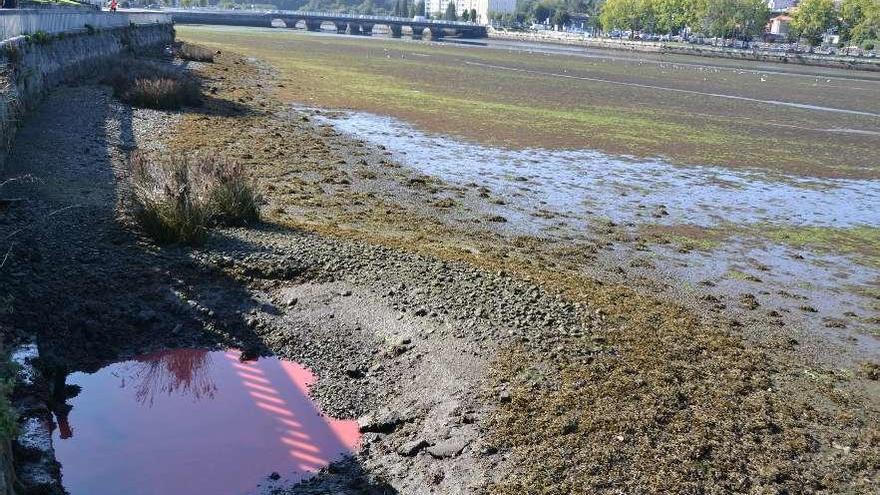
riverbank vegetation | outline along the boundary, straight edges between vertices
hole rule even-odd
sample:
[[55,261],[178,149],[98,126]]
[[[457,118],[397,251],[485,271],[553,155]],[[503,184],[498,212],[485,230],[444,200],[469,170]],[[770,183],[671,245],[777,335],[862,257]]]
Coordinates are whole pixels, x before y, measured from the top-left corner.
[[197,106],[201,104],[200,84],[197,80],[183,72],[166,66],[146,61],[125,61],[117,64],[110,73],[107,81],[113,88],[115,96],[121,100],[138,107],[150,108],[166,110],[176,110],[186,106]]
[[153,158],[137,152],[130,160],[132,177],[132,214],[145,231],[160,243],[171,243],[198,244],[202,242],[210,225],[241,225],[254,223],[259,220],[260,197],[238,163],[213,154],[205,153],[196,155],[168,154]]
[[176,56],[185,61],[208,62],[214,62],[215,52],[199,46],[187,43],[178,43],[175,47],[174,51]]

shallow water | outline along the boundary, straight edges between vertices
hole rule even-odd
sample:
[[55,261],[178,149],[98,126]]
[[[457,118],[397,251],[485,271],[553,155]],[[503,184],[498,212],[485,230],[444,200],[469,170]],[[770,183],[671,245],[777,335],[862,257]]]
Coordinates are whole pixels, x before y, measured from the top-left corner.
[[[73,406],[67,417],[58,417],[59,427],[52,433],[57,457],[62,465],[63,484],[71,495],[100,495],[105,494],[148,495],[202,494],[235,495],[261,492],[256,485],[287,484],[297,482],[356,449],[359,439],[357,423],[324,417],[308,395],[308,386],[315,379],[309,370],[293,362],[272,358],[241,362],[237,351],[218,352],[190,349],[180,349],[159,352],[108,366],[93,374],[75,373],[68,376],[68,384],[81,387],[80,394],[68,402]],[[268,478],[274,472],[281,476],[276,482]]]
[[425,133],[397,119],[361,112],[348,112],[324,121],[344,132],[386,147],[411,167],[451,182],[464,183],[475,182],[493,189],[511,203],[533,208],[537,206],[576,218],[588,215],[623,222],[645,221],[645,209],[663,206],[667,213],[650,221],[659,224],[690,224],[708,227],[730,224],[748,224],[769,223],[792,226],[849,227],[859,225],[880,226],[880,181],[769,176],[765,173],[727,169],[719,167],[675,166],[660,160],[634,160],[589,150],[505,149],[465,142],[445,136]]
[[[588,150],[510,149],[491,147],[421,131],[403,121],[362,112],[317,113],[314,119],[332,125],[337,130],[393,151],[394,158],[417,170],[455,184],[478,184],[504,200],[504,204],[487,206],[507,220],[500,228],[517,235],[536,235],[550,239],[577,240],[590,233],[600,220],[609,219],[637,233],[640,225],[695,225],[705,227],[766,227],[829,227],[880,226],[880,180],[827,179],[772,175],[765,172],[703,166],[676,166],[660,160],[637,160]],[[630,246],[617,245],[611,257],[650,258],[657,278],[693,285],[712,280],[721,292],[734,296],[744,293],[760,293],[762,304],[797,314],[799,305],[811,305],[819,311],[812,319],[814,326],[825,327],[824,318],[856,314],[857,319],[876,314],[875,302],[860,292],[878,285],[880,270],[859,263],[850,256],[798,250],[749,236],[733,236],[708,251],[681,251],[674,247],[655,245],[648,254]],[[757,273],[760,282],[739,279],[742,272]],[[874,331],[851,318],[849,324]],[[777,295],[796,293],[798,298]]]

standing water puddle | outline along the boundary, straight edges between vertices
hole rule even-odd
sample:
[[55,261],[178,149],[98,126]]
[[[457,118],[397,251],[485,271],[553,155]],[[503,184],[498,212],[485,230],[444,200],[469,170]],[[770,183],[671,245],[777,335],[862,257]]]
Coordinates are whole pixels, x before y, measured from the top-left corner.
[[53,434],[57,458],[62,465],[63,484],[71,495],[138,494],[162,495],[191,494],[235,495],[259,492],[257,484],[268,485],[270,476],[282,485],[298,482],[330,463],[354,451],[360,439],[355,421],[341,421],[325,417],[308,395],[308,386],[315,379],[309,370],[295,363],[274,358],[240,362],[240,352],[181,349],[158,352],[108,366],[93,374],[75,373],[68,377],[68,384],[82,387],[79,395],[68,402],[73,406],[67,417],[59,418],[59,427]]

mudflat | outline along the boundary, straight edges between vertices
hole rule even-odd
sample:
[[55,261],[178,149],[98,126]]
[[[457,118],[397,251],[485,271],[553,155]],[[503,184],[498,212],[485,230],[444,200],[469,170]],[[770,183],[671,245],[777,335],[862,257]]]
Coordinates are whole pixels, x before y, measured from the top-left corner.
[[682,56],[663,57],[615,51],[591,51],[584,57],[573,51],[560,53],[527,46],[480,47],[400,40],[364,39],[331,35],[317,36],[284,30],[180,26],[177,31],[185,39],[258,57],[276,66],[285,85],[277,94],[286,101],[332,108],[350,108],[395,116],[427,129],[488,144],[512,147],[585,148],[638,157],[664,157],[675,163],[753,168],[823,177],[876,178],[879,172],[875,152],[880,142],[880,76],[867,72],[797,68],[747,61],[735,63]]
[[[17,306],[1,323],[39,336],[44,358],[62,372],[93,371],[109,363],[164,348],[241,349],[249,355],[271,354],[303,364],[317,375],[310,393],[325,414],[359,421],[363,444],[351,458],[333,464],[302,484],[279,488],[288,493],[871,493],[877,490],[880,449],[880,347],[874,334],[878,295],[871,286],[874,224],[833,227],[816,214],[817,232],[777,222],[778,243],[761,223],[742,224],[756,233],[744,237],[716,226],[664,221],[668,216],[695,214],[648,198],[630,209],[645,213],[623,221],[549,204],[552,180],[533,172],[490,171],[475,179],[429,170],[408,139],[447,140],[450,148],[476,151],[461,157],[462,169],[497,151],[600,149],[596,164],[629,146],[655,157],[666,143],[662,122],[671,118],[676,133],[698,116],[633,99],[643,87],[575,79],[578,101],[608,85],[612,111],[549,95],[557,76],[463,65],[510,63],[500,50],[303,35],[286,31],[177,27],[180,36],[221,50],[213,63],[183,63],[204,84],[205,105],[179,112],[133,109],[115,100],[106,87],[92,84],[58,90],[23,128],[14,154],[15,172],[49,179],[15,186],[30,201],[4,215],[4,232],[39,223],[13,252],[16,270],[5,283]],[[200,248],[155,245],[127,215],[128,156],[134,148],[149,153],[213,151],[242,163],[264,196],[263,223],[242,228],[215,228]],[[742,166],[707,160],[719,135],[750,143],[760,123],[733,124],[752,102],[666,91],[714,107],[710,126],[693,126],[689,145],[666,152],[677,168],[652,171],[698,177],[686,163],[738,171]],[[740,155],[763,174],[810,177],[830,191],[842,177],[870,186],[874,169],[866,165],[812,169],[819,133],[785,166],[761,162],[756,149],[719,141],[718,149]],[[373,122],[378,113],[414,124],[389,128],[401,150],[382,143],[381,132],[354,132],[346,122]],[[605,80],[634,81],[638,61],[618,56],[595,61]],[[566,74],[555,55],[515,53],[512,60],[539,72]],[[865,129],[873,116],[821,110],[849,129]],[[804,274],[821,267],[840,276],[827,286],[802,286]],[[816,89],[813,104],[870,113],[878,109],[827,99]],[[820,120],[811,110],[774,104],[795,119]],[[846,73],[835,83],[871,87],[878,83]],[[678,88],[696,92],[702,80],[688,71]],[[527,94],[534,78],[544,78],[545,97]],[[843,133],[867,150],[872,134]],[[855,279],[860,299],[840,287]],[[776,182],[730,182],[746,189]],[[851,306],[823,303],[840,294]],[[482,71],[495,75],[491,84],[473,76]],[[459,148],[455,138],[486,148]],[[638,189],[628,181],[621,192],[635,195]],[[452,121],[451,107],[470,117]],[[795,146],[775,133],[777,146]],[[541,113],[545,98],[556,113]],[[635,128],[615,123],[632,116]],[[573,61],[585,71],[590,57]],[[45,215],[70,205],[69,214]]]

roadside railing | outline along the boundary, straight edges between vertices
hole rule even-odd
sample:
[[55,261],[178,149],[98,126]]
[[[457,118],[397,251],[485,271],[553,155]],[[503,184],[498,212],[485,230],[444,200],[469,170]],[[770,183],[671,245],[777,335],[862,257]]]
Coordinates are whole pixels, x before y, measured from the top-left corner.
[[168,24],[172,22],[170,14],[151,12],[135,12],[129,13],[115,12],[31,9],[0,10],[0,40],[5,40],[19,36],[41,32],[52,34],[82,30],[88,26],[97,29],[122,27],[134,24],[138,25],[149,24]]

